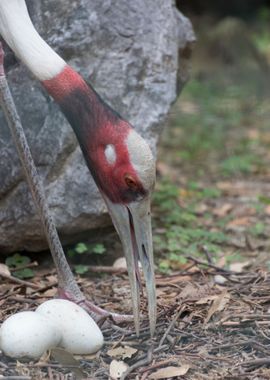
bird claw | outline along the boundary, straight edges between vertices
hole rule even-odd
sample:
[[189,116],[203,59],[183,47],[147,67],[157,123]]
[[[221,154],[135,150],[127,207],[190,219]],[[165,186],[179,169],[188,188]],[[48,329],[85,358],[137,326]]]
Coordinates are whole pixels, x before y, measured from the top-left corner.
[[110,312],[99,307],[87,300],[83,300],[83,301],[76,303],[85,309],[93,318],[98,324],[103,324],[104,320],[110,319],[116,324],[120,324],[126,322],[133,322],[133,315],[122,314]]
[[64,289],[58,289],[58,294],[59,298],[66,299],[71,301],[77,304],[87,311],[89,314],[96,322],[100,326],[102,326],[106,320],[111,319],[116,325],[126,322],[133,322],[134,318],[133,315],[113,313],[101,308],[90,301],[84,298],[78,299],[72,294]]

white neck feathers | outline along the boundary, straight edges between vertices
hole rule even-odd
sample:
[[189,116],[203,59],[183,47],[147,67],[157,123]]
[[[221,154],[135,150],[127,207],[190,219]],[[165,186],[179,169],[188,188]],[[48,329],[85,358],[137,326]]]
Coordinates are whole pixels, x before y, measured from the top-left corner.
[[66,64],[62,58],[50,48],[48,44],[39,36],[32,23],[24,0],[0,0],[0,33],[4,39],[19,59],[21,59],[34,75],[41,81],[51,79],[61,72]]

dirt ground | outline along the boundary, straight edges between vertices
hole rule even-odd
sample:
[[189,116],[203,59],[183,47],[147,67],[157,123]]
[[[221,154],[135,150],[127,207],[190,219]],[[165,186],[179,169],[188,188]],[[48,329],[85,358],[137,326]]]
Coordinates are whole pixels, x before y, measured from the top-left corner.
[[[157,332],[152,340],[149,335],[146,302],[142,299],[143,319],[140,338],[136,337],[132,324],[117,326],[111,324],[102,327],[106,343],[98,353],[89,357],[73,357],[67,352],[55,349],[36,362],[13,361],[0,353],[0,379],[20,380],[41,379],[168,379],[175,378],[191,380],[238,379],[259,380],[270,379],[270,279],[269,275],[270,159],[270,108],[268,82],[268,66],[270,46],[270,32],[267,25],[252,23],[246,26],[251,36],[241,43],[241,52],[233,44],[243,27],[242,23],[224,25],[217,22],[210,39],[206,32],[210,20],[194,20],[199,40],[199,48],[195,51],[193,76],[179,100],[174,106],[165,132],[160,144],[157,187],[153,202],[153,231],[156,255],[158,307]],[[109,259],[110,254],[120,246],[111,235],[96,252],[97,256],[78,255],[80,250],[71,246],[70,260],[78,275],[77,279],[87,296],[106,309],[129,313],[131,309],[129,285],[125,270],[117,270],[111,265],[118,253]],[[39,260],[40,267],[36,268],[34,255],[30,255],[32,259],[25,267],[34,269],[34,275],[23,279],[14,276],[14,270],[6,276],[1,270],[0,305],[0,322],[17,311],[35,309],[38,305],[56,294],[57,279],[50,262]],[[216,42],[221,40],[229,42],[222,47]],[[234,27],[236,35],[230,34]],[[90,260],[96,264],[89,267]]]

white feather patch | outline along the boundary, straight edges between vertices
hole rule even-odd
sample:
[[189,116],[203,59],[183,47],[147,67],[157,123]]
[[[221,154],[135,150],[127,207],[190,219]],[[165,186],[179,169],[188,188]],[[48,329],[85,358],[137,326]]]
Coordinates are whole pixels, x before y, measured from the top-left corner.
[[152,190],[155,180],[155,160],[148,144],[135,130],[131,130],[127,137],[126,141],[130,159],[131,163],[137,174],[141,182],[146,190]]
[[49,46],[39,35],[35,29],[29,16],[27,8],[24,0],[0,0],[0,33],[10,47],[14,52],[25,64],[36,77],[41,81],[51,79],[61,72],[66,64],[66,62],[56,53]]
[[116,153],[114,145],[108,144],[110,145],[107,145],[104,152],[105,154],[105,156],[109,164],[114,164],[116,160]]

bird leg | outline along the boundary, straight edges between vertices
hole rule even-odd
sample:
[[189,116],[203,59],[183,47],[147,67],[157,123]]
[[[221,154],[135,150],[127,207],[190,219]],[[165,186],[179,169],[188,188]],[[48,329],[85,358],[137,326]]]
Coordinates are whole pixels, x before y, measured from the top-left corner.
[[115,323],[120,323],[126,321],[130,321],[134,318],[129,315],[122,315],[109,312],[95,305],[86,299],[77,284],[67,261],[55,226],[54,222],[50,214],[48,206],[46,202],[44,189],[32,157],[28,143],[26,139],[22,125],[6,79],[4,68],[4,52],[0,41],[0,104],[3,110],[22,164],[28,184],[41,219],[43,228],[45,233],[58,275],[59,297],[68,299],[82,306],[97,321],[108,317],[112,318]]
[[117,324],[119,324],[125,322],[131,322],[133,321],[133,317],[132,315],[128,315],[115,313],[110,312],[101,308],[90,301],[84,298],[80,300],[74,298],[74,294],[69,293],[66,289],[60,288],[58,288],[58,296],[63,299],[67,299],[76,303],[85,309],[93,318],[96,322],[102,322],[106,319],[111,319]]

